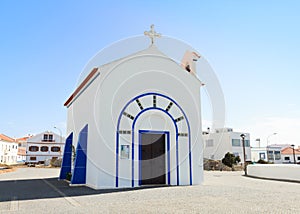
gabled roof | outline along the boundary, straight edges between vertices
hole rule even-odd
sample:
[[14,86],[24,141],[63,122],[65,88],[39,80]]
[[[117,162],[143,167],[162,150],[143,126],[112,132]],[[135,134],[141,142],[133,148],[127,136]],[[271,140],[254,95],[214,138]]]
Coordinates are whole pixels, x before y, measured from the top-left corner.
[[[99,65],[99,67],[93,68],[91,72],[88,75],[75,90],[67,100],[64,104],[64,106],[69,107],[71,104],[80,94],[99,74],[100,70],[101,70],[108,66],[113,64],[114,63],[122,61],[128,59],[130,59],[136,56],[151,55],[161,56],[164,57],[168,58],[175,63],[181,68],[182,68],[182,66],[159,50],[155,45],[151,45],[146,49],[140,51],[124,57],[113,61],[103,65]],[[195,76],[195,78],[202,84],[200,80]]]
[[[283,155],[292,155],[293,153],[293,148],[289,147],[287,147],[283,149],[282,148],[281,153]],[[295,154],[298,155],[300,155],[300,149],[298,148],[297,150],[295,147],[294,151],[295,149]]]
[[14,139],[3,134],[0,134],[0,140],[8,142],[15,142],[15,139]]
[[64,104],[64,106],[68,106],[72,101],[79,93],[87,84],[92,78],[98,70],[98,68],[94,68],[89,74],[83,81],[76,89]]

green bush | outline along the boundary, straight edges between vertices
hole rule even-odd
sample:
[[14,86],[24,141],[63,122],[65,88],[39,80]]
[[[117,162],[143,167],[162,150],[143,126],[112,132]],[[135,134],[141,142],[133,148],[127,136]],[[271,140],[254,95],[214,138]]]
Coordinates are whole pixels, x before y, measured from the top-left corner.
[[72,173],[71,172],[67,172],[66,175],[66,180],[71,181],[72,175]]
[[227,166],[230,167],[234,166],[232,165],[235,164],[236,164],[240,162],[241,160],[239,156],[235,156],[234,154],[227,152],[222,160],[222,163]]
[[262,164],[266,164],[270,163],[264,160],[261,159],[257,161],[257,163]]

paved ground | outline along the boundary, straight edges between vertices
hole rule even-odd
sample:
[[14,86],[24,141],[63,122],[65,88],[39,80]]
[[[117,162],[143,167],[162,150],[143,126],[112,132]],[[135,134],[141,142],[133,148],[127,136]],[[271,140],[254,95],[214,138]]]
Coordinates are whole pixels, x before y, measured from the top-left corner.
[[0,213],[300,213],[300,184],[256,179],[244,177],[241,172],[205,172],[205,182],[198,186],[147,188],[141,189],[116,191],[104,190],[94,190],[84,187],[69,187],[66,182],[57,180],[59,169],[20,168],[17,171],[0,175]]

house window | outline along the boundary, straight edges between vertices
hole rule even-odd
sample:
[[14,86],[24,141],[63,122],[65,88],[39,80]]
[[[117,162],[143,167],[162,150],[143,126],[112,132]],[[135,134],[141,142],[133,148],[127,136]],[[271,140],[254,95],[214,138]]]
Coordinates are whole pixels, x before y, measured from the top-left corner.
[[36,157],[30,157],[31,162],[32,161],[35,161],[36,159]]
[[290,157],[284,157],[285,162],[286,161],[290,161]]
[[280,151],[276,151],[274,152],[275,158],[275,160],[280,160],[281,159],[281,155]]
[[29,151],[33,152],[37,152],[39,149],[39,147],[37,146],[30,146],[29,149]]
[[46,146],[42,146],[41,149],[42,152],[46,152],[50,149]]
[[259,153],[259,157],[261,160],[265,160],[265,153]]
[[54,140],[53,139],[53,135],[51,134],[44,134],[43,139],[43,141],[48,142],[53,142]]
[[206,147],[213,147],[214,146],[214,142],[213,139],[208,139],[210,140],[206,140]]
[[240,147],[240,139],[232,139],[232,146],[238,147],[239,145]]
[[51,151],[54,152],[59,152],[60,151],[60,147],[56,146],[52,146],[54,147],[51,147]]
[[274,151],[268,151],[268,160],[269,160],[273,161],[274,159]]
[[250,147],[250,140],[245,140],[245,147]]
[[300,161],[300,156],[299,157],[298,155],[297,160]]

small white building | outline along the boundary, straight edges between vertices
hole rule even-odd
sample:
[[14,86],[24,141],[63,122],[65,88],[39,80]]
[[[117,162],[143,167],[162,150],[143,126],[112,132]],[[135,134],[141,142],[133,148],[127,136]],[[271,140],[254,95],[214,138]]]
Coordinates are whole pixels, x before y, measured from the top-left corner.
[[15,139],[9,137],[3,134],[0,134],[0,163],[3,164],[16,164],[17,162],[18,145],[15,140]]
[[267,151],[266,147],[251,147],[251,161],[254,162],[258,162],[260,160],[267,161]]
[[26,155],[26,163],[43,163],[47,160],[51,159],[55,159],[62,158],[63,153],[64,149],[64,141],[65,139],[61,136],[49,131],[44,132],[36,135],[29,138],[28,138],[27,142]]
[[[76,146],[76,155],[72,172],[71,184],[83,184],[96,189],[111,188],[137,187],[143,185],[155,184],[176,185],[191,185],[200,184],[203,179],[203,160],[202,151],[203,147],[201,133],[200,93],[201,81],[189,70],[195,68],[191,65],[188,69],[164,54],[155,45],[152,37],[152,42],[149,47],[141,51],[104,65],[94,68],[78,87],[65,103],[68,112],[67,127],[67,138],[60,178],[65,179],[67,174],[71,173],[71,145]],[[152,26],[151,31],[145,34],[156,36]]]
[[204,158],[214,160],[222,160],[227,152],[229,152],[235,155],[235,156],[240,156],[242,164],[244,162],[243,147],[241,138],[241,134],[245,134],[245,147],[246,161],[250,161],[251,159],[250,138],[250,134],[248,133],[235,132],[234,133],[232,128],[219,128],[221,129],[217,129],[213,132],[209,131],[203,132],[204,148]]
[[282,163],[281,152],[281,147],[275,146],[270,146],[266,147],[252,147],[251,150],[251,158],[252,162],[258,162],[259,160],[263,160],[269,162],[275,163],[276,164],[280,164]]

